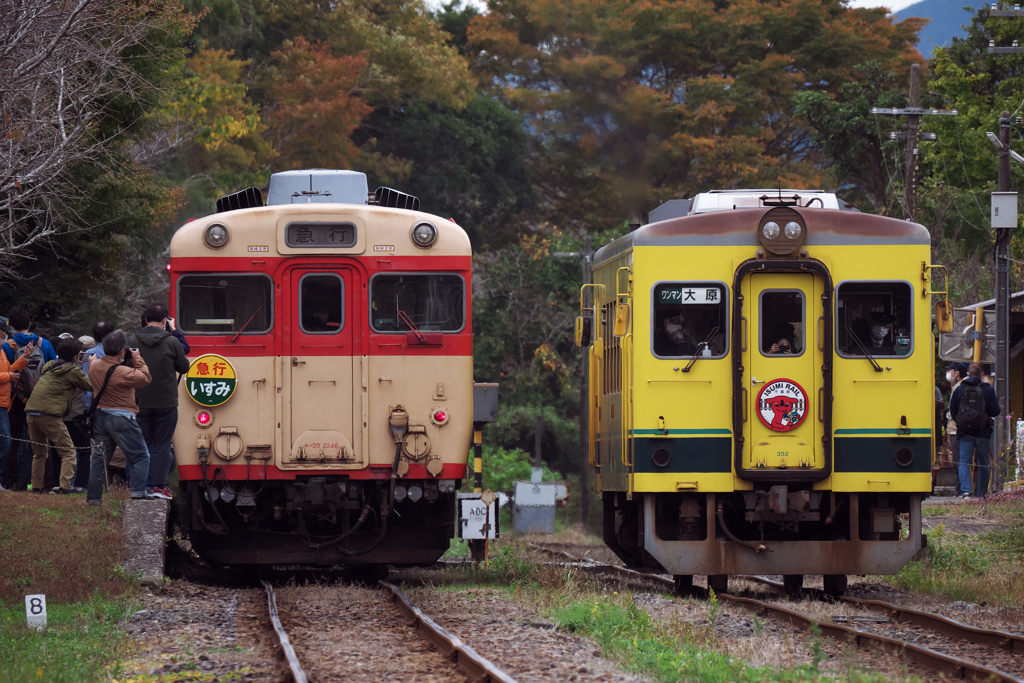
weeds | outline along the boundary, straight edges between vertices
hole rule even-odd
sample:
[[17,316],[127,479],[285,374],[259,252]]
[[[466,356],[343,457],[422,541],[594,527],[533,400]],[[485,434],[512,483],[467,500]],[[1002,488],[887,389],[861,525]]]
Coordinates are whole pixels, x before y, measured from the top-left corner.
[[1021,559],[1024,555],[1024,522],[1017,522],[1005,531],[998,532],[988,531],[975,537],[949,532],[942,523],[928,534],[928,560],[909,563],[894,577],[889,577],[889,581],[907,589],[948,596],[952,599],[973,602],[985,602],[1020,607],[1024,606],[1024,571],[1021,567]]
[[20,602],[28,591],[46,594],[49,603],[62,602],[69,603],[87,600],[97,592],[109,596],[119,595],[133,588],[135,580],[121,569],[124,550],[121,532],[120,501],[111,495],[106,498],[102,507],[87,507],[83,496],[41,496],[0,492],[0,602]]
[[708,611],[708,620],[711,626],[714,627],[720,608],[718,597],[714,589],[709,587],[708,592],[709,592]]
[[73,604],[48,603],[48,628],[39,631],[25,627],[25,616],[21,605],[0,608],[0,680],[12,683],[77,683],[81,681],[107,680],[107,672],[116,677],[120,672],[113,662],[126,653],[127,639],[121,625],[132,609],[131,600],[102,598],[97,596],[85,602]]
[[[600,646],[605,655],[616,660],[626,669],[652,676],[657,682],[696,681],[711,683],[733,681],[763,681],[767,683],[821,683],[842,680],[818,670],[822,657],[819,644],[813,663],[786,669],[750,666],[733,657],[713,649],[713,630],[702,632],[688,623],[684,629],[677,623],[662,624],[652,619],[649,614],[627,598],[599,598],[575,602],[553,610],[553,615],[563,629],[593,638]],[[851,674],[850,679],[868,683],[882,683],[888,680],[883,674]]]

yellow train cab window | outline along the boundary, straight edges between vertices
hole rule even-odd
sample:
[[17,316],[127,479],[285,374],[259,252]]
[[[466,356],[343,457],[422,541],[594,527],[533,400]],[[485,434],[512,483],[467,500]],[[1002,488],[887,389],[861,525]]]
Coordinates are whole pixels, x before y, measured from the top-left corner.
[[343,312],[343,282],[341,277],[335,274],[304,274],[300,280],[299,293],[300,326],[303,332],[309,334],[334,334],[340,331],[344,325]]
[[245,335],[264,334],[270,331],[273,325],[273,284],[270,277],[260,274],[191,274],[181,276],[177,283],[177,324],[185,334],[200,335],[223,335],[241,332]]
[[852,282],[847,281],[839,284],[836,297],[837,349],[839,355],[845,357],[864,357],[867,353],[874,357],[901,357],[911,355],[913,348],[912,326],[913,300],[911,284],[905,282],[867,281]]
[[394,274],[375,274],[370,281],[370,315],[372,328],[375,332],[388,333],[406,333],[412,331],[413,327],[422,332],[439,332],[452,333],[461,331],[465,325],[466,290],[464,278],[455,274],[416,273]]
[[801,356],[805,347],[805,296],[802,290],[765,290],[760,293],[760,344],[762,356]]
[[661,358],[688,358],[698,355],[703,357],[720,358],[727,353],[727,303],[726,288],[724,284],[711,282],[661,282],[653,287],[652,351],[655,356]]

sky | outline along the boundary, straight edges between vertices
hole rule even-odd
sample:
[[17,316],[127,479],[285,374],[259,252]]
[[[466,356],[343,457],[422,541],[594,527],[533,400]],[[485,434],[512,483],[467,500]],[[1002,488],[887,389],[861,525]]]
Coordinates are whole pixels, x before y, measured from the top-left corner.
[[[850,0],[850,7],[871,7],[884,6],[895,12],[918,1],[919,0]],[[439,8],[444,4],[444,0],[425,0],[425,4],[429,7],[434,8]],[[464,0],[469,4],[477,6],[481,10],[486,10],[486,2],[483,0]]]
[[912,5],[919,0],[890,0],[881,2],[878,0],[853,0],[848,4],[852,7],[859,8],[885,6],[893,12],[897,12],[905,7]]

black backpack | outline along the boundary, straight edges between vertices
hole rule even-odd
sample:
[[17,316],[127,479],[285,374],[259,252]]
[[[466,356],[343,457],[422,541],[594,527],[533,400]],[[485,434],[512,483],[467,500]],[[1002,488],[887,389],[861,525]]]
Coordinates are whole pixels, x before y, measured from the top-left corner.
[[956,421],[957,431],[981,431],[988,424],[989,418],[986,411],[986,404],[982,384],[965,385]]

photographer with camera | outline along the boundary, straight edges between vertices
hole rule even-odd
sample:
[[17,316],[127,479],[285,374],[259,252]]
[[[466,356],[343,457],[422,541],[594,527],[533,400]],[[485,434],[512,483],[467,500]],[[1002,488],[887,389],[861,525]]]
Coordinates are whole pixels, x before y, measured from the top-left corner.
[[178,419],[178,385],[177,376],[188,371],[189,362],[186,356],[189,349],[183,334],[177,330],[174,319],[169,317],[166,305],[154,301],[145,309],[142,319],[144,326],[137,330],[129,341],[129,345],[138,347],[153,379],[149,385],[137,391],[139,409],[137,419],[151,457],[146,487],[156,498],[171,499],[171,493],[165,484],[172,465],[171,443]]
[[90,363],[89,375],[94,391],[92,433],[95,444],[92,456],[87,498],[89,505],[101,505],[106,468],[116,447],[120,447],[132,469],[129,483],[132,499],[153,499],[152,495],[146,492],[145,485],[149,470],[150,455],[136,417],[138,410],[135,390],[149,385],[152,380],[148,367],[137,349],[129,349],[125,333],[118,329],[107,335],[103,341],[104,356]]
[[54,492],[67,495],[72,493],[73,479],[77,458],[74,444],[63,419],[70,411],[72,402],[78,390],[91,391],[93,386],[78,365],[83,346],[74,338],[61,340],[57,347],[57,359],[43,365],[39,380],[25,406],[29,437],[34,455],[31,469],[32,491],[44,494],[44,478],[49,449],[48,444],[53,444],[61,459],[59,485]]

